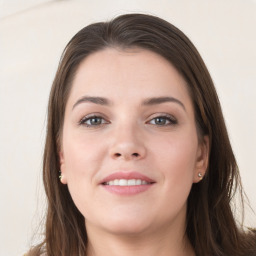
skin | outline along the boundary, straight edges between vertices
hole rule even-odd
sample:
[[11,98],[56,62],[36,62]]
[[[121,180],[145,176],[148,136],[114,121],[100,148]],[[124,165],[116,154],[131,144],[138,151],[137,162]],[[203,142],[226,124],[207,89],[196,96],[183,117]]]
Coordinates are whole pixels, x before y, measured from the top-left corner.
[[[142,49],[134,49],[124,50],[109,48],[92,54],[81,63],[77,71],[66,107],[62,137],[62,145],[59,153],[62,176],[61,182],[67,185],[74,202],[84,217],[89,240],[88,249],[88,255],[120,255],[181,255],[195,255],[185,234],[186,210],[187,200],[192,184],[200,181],[199,172],[204,175],[208,162],[209,143],[207,136],[199,140],[196,128],[193,105],[184,80],[170,63],[162,57],[150,51]],[[138,194],[129,196],[117,195],[105,190],[99,183],[107,176],[118,171],[128,172],[135,171],[147,176],[155,181],[154,185],[148,190]],[[98,97],[103,97],[110,101],[109,106],[86,101],[78,102],[83,96]],[[172,97],[179,101],[164,102],[157,104],[145,105],[145,100],[157,97]],[[87,117],[98,116],[95,126],[93,120]]]

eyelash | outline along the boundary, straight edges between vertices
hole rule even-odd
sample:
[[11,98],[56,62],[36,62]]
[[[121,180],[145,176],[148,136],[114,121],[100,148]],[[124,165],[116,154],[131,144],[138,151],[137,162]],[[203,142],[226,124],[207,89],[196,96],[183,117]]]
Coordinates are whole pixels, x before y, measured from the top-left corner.
[[[106,124],[109,124],[110,122],[105,120],[105,118],[99,115],[93,115],[91,116],[86,116],[81,119],[78,123],[80,125],[85,126],[89,128],[95,128],[100,127]],[[177,125],[178,123],[177,118],[176,120],[173,116],[166,114],[162,114],[160,115],[155,117],[149,120],[147,123],[151,125],[155,125],[161,127],[169,126],[173,125]],[[100,119],[101,121],[101,123],[99,124],[87,124],[86,122],[93,119]],[[156,119],[164,119],[165,121],[165,123],[163,124],[158,124],[160,125],[149,123],[154,120],[156,121]],[[169,123],[167,124],[166,125],[166,120]],[[105,121],[102,123],[103,119]]]
[[[156,126],[162,126],[162,127],[166,126],[177,125],[178,123],[177,118],[176,120],[173,116],[166,114],[162,114],[153,118],[148,122],[152,122],[150,121],[154,120],[156,121],[156,119],[163,119],[168,122],[169,122],[168,124],[158,125]],[[150,124],[153,125],[157,125],[155,124]]]
[[[88,128],[99,127],[105,124],[110,123],[106,121],[102,116],[97,115],[93,115],[91,116],[86,116],[82,118],[79,122],[79,125],[82,125],[88,127]],[[95,125],[90,124],[90,125],[85,123],[88,121],[93,119],[100,119],[102,120],[100,121],[105,120],[105,122],[98,125],[97,124]]]

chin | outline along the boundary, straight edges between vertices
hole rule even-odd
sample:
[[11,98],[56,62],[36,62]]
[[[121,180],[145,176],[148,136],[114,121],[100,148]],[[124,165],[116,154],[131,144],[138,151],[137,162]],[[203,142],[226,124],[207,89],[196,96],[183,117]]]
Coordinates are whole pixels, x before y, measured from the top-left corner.
[[105,229],[109,232],[113,234],[124,235],[132,235],[145,233],[151,226],[152,228],[153,220],[152,222],[144,217],[145,218],[138,218],[138,216],[142,216],[144,215],[130,216],[132,215],[126,216],[128,215],[123,216],[119,215],[118,216],[116,215],[109,219],[108,223],[104,223]]
[[122,224],[109,227],[107,227],[107,231],[110,233],[121,236],[132,236],[142,234],[146,232],[149,228],[149,226],[139,225],[130,224],[130,226],[128,222],[125,226],[122,222]]

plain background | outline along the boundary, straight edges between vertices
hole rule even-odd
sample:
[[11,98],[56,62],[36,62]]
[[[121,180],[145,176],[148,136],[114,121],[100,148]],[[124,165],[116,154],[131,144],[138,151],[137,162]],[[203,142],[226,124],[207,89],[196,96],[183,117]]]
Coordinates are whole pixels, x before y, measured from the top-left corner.
[[[140,12],[157,15],[171,22],[183,31],[197,47],[208,67],[218,91],[231,141],[240,168],[242,180],[253,209],[256,210],[256,172],[255,168],[256,152],[256,31],[256,2],[252,0],[129,0],[96,0],[92,1],[66,0],[59,1],[31,0],[0,0],[0,183],[0,256],[13,256],[22,255],[29,247],[33,241],[37,241],[40,237],[31,240],[34,233],[39,233],[37,227],[43,215],[45,204],[43,189],[41,181],[42,160],[45,132],[47,102],[50,89],[61,53],[67,43],[74,34],[89,23],[106,20],[121,14],[129,12]],[[256,218],[247,207],[246,214],[246,225],[256,226]]]

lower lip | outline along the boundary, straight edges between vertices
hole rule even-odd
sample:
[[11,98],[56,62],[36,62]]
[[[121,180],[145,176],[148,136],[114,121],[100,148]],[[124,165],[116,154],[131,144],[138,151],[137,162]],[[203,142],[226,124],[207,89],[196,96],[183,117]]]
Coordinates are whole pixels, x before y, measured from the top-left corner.
[[101,186],[109,192],[110,192],[114,194],[121,195],[135,195],[146,191],[151,188],[152,188],[153,184],[148,184],[144,185],[128,186],[127,186],[103,185]]

